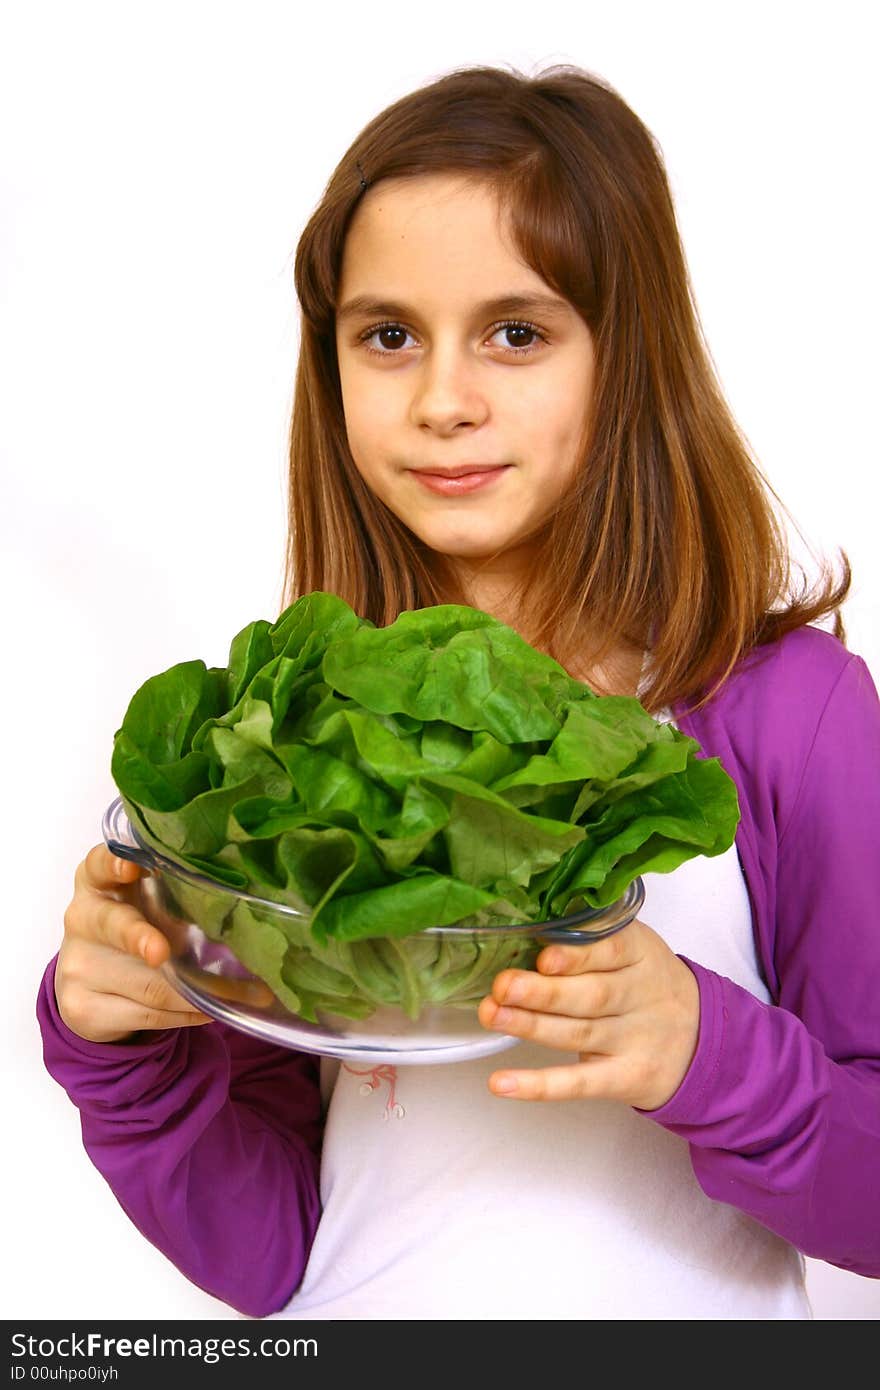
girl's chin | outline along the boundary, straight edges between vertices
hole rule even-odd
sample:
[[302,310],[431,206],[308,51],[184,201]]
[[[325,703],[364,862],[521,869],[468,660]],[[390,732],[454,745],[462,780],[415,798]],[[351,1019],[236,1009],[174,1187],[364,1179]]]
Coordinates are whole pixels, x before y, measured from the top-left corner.
[[517,546],[517,539],[513,537],[496,536],[485,538],[450,536],[424,531],[417,533],[420,539],[429,549],[450,559],[476,563],[488,560],[506,553]]

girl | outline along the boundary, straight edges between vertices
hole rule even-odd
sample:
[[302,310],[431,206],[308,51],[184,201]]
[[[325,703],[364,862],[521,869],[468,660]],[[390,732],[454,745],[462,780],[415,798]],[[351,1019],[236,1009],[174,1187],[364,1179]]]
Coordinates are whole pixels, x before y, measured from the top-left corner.
[[287,600],[316,589],[334,591],[379,625],[408,608],[456,600],[491,611],[600,692],[635,694],[718,756],[738,786],[742,815],[734,850],[646,880],[644,919],[589,947],[546,948],[533,971],[502,971],[480,1008],[481,1024],[519,1038],[500,1070],[493,1061],[361,1071],[264,1044],[203,1017],[174,992],[158,969],[169,948],[135,908],[137,868],[95,846],[79,866],[60,951],[47,970],[38,1004],[47,1066],[81,1111],[84,1145],[133,1221],[191,1280],[248,1315],[316,1318],[809,1318],[800,1251],[868,1275],[880,1276],[880,1013],[880,936],[873,921],[880,889],[880,707],[865,664],[814,622],[837,612],[850,575],[793,593],[784,545],[761,479],[725,406],[701,341],[664,169],[651,136],[615,92],[578,69],[563,66],[532,78],[488,67],[455,71],[379,113],[344,155],[300,241],[295,268],[303,331],[292,426]]

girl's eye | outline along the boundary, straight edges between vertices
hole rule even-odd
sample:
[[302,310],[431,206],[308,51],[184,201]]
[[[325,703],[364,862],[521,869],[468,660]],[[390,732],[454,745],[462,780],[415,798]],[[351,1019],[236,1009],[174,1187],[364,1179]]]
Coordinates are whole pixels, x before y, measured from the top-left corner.
[[[520,355],[534,350],[537,345],[533,340],[537,338],[542,341],[546,341],[535,326],[526,322],[513,321],[501,325],[493,332],[493,336],[500,334],[509,335],[507,342],[501,345],[509,347]],[[524,335],[531,341],[527,342],[521,341]]]
[[[361,338],[370,351],[377,352],[385,355],[389,355],[404,346],[404,341],[408,335],[406,330],[400,325],[388,323],[368,330]],[[381,344],[379,348],[370,346],[372,338],[378,338]]]
[[[398,351],[404,347],[408,332],[402,325],[395,323],[385,323],[370,328],[361,335],[359,341],[371,352],[377,355],[388,356],[396,355]],[[523,356],[536,350],[538,344],[532,341],[525,343],[521,341],[524,336],[532,340],[536,338],[543,342],[547,341],[538,328],[530,323],[518,321],[511,321],[497,325],[492,331],[492,337],[502,334],[507,335],[507,342],[498,344],[517,356]],[[372,339],[378,339],[380,346],[371,346]]]

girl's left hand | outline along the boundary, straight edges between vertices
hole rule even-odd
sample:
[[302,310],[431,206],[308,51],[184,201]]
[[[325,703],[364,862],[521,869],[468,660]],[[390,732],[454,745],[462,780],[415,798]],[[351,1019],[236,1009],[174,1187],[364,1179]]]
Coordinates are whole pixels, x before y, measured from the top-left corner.
[[699,989],[693,972],[650,927],[636,919],[625,928],[586,946],[549,945],[538,955],[535,971],[505,969],[494,978],[491,994],[481,1001],[478,1014],[482,1026],[579,1056],[576,1063],[539,1069],[496,1071],[488,1080],[493,1094],[523,1100],[615,1099],[644,1110],[658,1109],[672,1097],[687,1072],[696,1049],[700,1016]]

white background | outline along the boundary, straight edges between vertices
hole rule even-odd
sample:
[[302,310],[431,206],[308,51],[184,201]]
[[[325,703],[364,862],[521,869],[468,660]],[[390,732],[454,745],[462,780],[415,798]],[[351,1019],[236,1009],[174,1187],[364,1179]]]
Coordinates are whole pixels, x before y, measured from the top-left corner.
[[[2,457],[3,730],[6,986],[3,1311],[5,1318],[229,1318],[235,1313],[187,1283],[130,1225],[81,1149],[77,1114],[43,1069],[32,1005],[44,965],[58,947],[75,865],[100,835],[100,816],[115,792],[108,772],[112,739],[132,692],[148,676],[186,658],[224,665],[230,637],[249,621],[278,613],[284,529],[285,441],[296,352],[294,245],[332,169],[360,128],[392,99],[458,65],[508,64],[530,74],[551,62],[573,62],[610,80],[654,132],[665,152],[705,331],[731,404],[771,480],[816,550],[848,549],[856,576],[847,616],[850,644],[880,673],[878,550],[875,524],[877,332],[876,90],[868,3],[615,3],[314,5],[274,3],[20,3],[2,6],[0,94],[2,232],[0,358]],[[810,1262],[810,1282],[817,1318],[876,1318],[880,1284]]]

